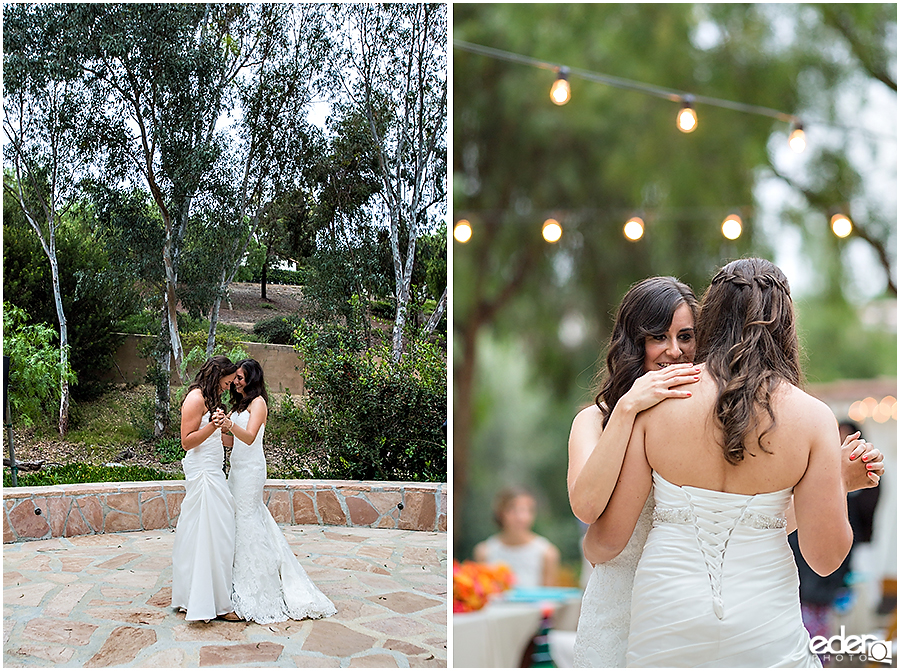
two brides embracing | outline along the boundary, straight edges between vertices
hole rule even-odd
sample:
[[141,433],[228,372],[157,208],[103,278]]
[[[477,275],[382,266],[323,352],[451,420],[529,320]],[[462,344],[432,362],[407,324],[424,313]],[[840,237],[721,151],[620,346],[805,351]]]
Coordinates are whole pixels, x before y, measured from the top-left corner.
[[836,570],[851,548],[852,534],[847,518],[846,493],[878,484],[883,468],[881,453],[854,433],[841,444],[836,420],[829,407],[800,390],[799,350],[788,283],[780,269],[763,259],[741,259],[724,266],[713,278],[700,306],[690,288],[671,277],[650,278],[631,287],[619,307],[607,357],[607,375],[594,403],[575,418],[569,440],[569,495],[574,514],[590,525],[584,541],[585,556],[595,566],[585,590],[575,645],[575,665],[583,667],[821,667],[801,619],[797,571],[786,535],[797,528],[800,550],[809,565],[823,576]]
[[[219,619],[252,621],[262,624],[295,619],[327,617],[337,612],[332,602],[316,588],[292,552],[287,541],[263,502],[266,467],[262,444],[267,414],[267,400],[262,369],[257,361],[248,358],[234,365],[226,356],[214,356],[201,366],[182,404],[181,439],[186,455],[182,462],[186,493],[181,506],[173,549],[172,607],[186,611],[186,621]],[[228,480],[223,471],[225,444],[232,446]],[[230,388],[231,412],[227,415],[221,394]]]

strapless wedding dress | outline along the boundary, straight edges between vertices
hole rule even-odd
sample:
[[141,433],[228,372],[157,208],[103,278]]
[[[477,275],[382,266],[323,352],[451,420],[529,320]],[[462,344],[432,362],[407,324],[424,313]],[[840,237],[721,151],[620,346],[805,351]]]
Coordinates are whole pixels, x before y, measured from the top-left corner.
[[675,485],[653,472],[655,501],[654,521],[637,568],[633,586],[631,624],[626,661],[632,667],[821,667],[818,657],[809,651],[809,636],[801,620],[798,573],[785,532],[785,512],[791,496],[792,488],[750,496]]
[[[224,450],[220,433],[218,429],[199,446],[187,451],[181,462],[185,476],[185,496],[182,502],[173,547],[172,607],[186,611],[186,621],[209,620],[232,611],[231,594],[235,531],[234,502],[224,474]],[[200,429],[209,424],[209,412],[201,418]]]
[[651,527],[654,497],[652,491],[645,504],[632,535],[623,551],[614,559],[597,565],[593,568],[583,595],[574,648],[574,668],[624,668],[631,610],[632,586],[638,562]]
[[[266,462],[262,447],[265,425],[261,425],[253,444],[248,445],[236,437],[231,453],[228,485],[235,500],[235,538],[232,599],[235,613],[244,619],[262,624],[280,622],[289,619],[319,618],[335,615],[335,605],[316,587],[294,555],[283,534],[263,501],[263,488],[267,477]],[[248,410],[232,414],[231,419],[240,427],[246,429],[250,416]]]

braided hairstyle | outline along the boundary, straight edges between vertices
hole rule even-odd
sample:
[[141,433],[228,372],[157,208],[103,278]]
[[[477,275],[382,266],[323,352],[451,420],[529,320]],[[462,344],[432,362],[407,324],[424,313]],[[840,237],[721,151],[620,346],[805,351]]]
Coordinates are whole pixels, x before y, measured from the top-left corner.
[[690,287],[673,277],[651,277],[632,285],[626,293],[617,311],[613,330],[608,347],[606,361],[606,375],[594,399],[603,416],[602,423],[604,428],[618,400],[629,391],[636,380],[646,372],[644,368],[646,338],[666,332],[670,326],[675,312],[682,304],[688,305],[696,321],[699,302]]
[[765,411],[770,420],[769,426],[758,435],[760,450],[770,453],[762,444],[762,438],[774,428],[776,421],[771,405],[771,396],[778,384],[785,381],[797,386],[801,384],[798,343],[792,302],[788,282],[782,271],[769,261],[757,258],[734,260],[722,268],[714,277],[703,298],[697,325],[697,361],[705,363],[718,388],[715,412],[716,424],[722,429],[724,458],[731,464],[738,464],[745,456],[747,435],[757,428],[759,410]]
[[226,409],[221,399],[220,381],[222,377],[233,374],[237,371],[238,366],[230,361],[228,357],[218,355],[212,357],[203,364],[196,374],[193,382],[189,387],[188,392],[194,389],[200,389],[206,406],[211,415],[218,408]]

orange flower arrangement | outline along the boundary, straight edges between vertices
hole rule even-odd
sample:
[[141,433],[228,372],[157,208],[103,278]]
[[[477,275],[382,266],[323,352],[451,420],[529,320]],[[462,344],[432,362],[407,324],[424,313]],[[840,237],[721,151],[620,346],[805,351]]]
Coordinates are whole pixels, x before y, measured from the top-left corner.
[[466,560],[461,563],[454,559],[453,566],[453,612],[469,612],[481,609],[486,605],[491,595],[502,592],[512,587],[515,579],[509,567],[504,564],[487,565]]

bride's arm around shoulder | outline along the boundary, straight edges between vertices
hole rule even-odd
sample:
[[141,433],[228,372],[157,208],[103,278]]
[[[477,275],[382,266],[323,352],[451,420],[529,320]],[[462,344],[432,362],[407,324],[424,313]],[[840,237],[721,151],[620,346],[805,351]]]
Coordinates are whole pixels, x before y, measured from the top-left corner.
[[836,570],[844,560],[852,545],[852,531],[848,521],[846,494],[841,475],[841,442],[836,419],[830,409],[822,402],[804,394],[799,400],[796,410],[804,419],[802,426],[809,445],[808,465],[804,474],[794,488],[794,505],[798,530],[798,541],[801,553],[811,568],[820,575],[825,576]]
[[593,564],[602,563],[613,559],[624,550],[633,533],[652,486],[652,472],[645,453],[645,417],[639,417],[634,426],[626,451],[622,467],[616,484],[607,506],[596,522],[590,526],[583,543],[583,548],[586,559]]

